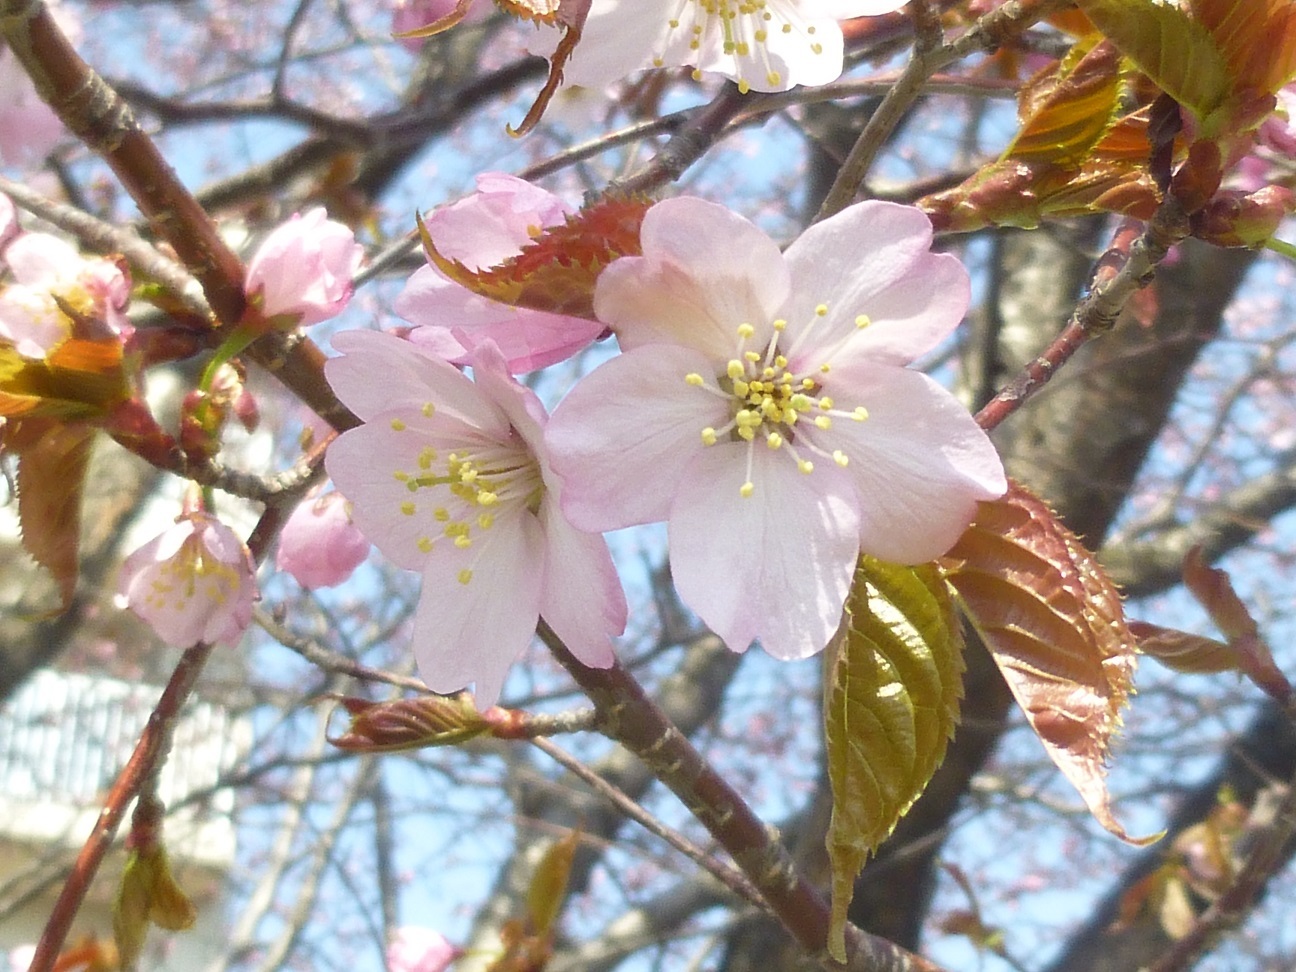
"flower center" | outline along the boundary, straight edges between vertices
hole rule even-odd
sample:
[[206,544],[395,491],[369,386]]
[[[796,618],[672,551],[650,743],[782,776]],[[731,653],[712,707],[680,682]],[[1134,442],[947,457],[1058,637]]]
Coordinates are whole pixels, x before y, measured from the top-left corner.
[[[198,536],[189,536],[183,543],[176,556],[168,562],[162,564],[144,599],[146,604],[160,611],[172,610],[182,612],[186,610],[188,604],[196,599],[216,607],[222,606],[239,585],[239,575],[235,567],[209,555]],[[175,597],[175,604],[166,603],[170,597]]]
[[[521,511],[537,512],[545,488],[537,461],[513,432],[513,441],[465,441],[449,451],[428,445],[419,450],[414,469],[397,469],[392,475],[405,485],[412,497],[400,503],[400,512],[407,517],[420,518],[420,525],[432,528],[418,536],[416,543],[422,553],[430,553],[437,545],[448,544],[461,551],[470,551],[477,535],[492,528],[498,516]],[[472,558],[457,576],[462,584],[472,581]],[[392,419],[391,428],[397,432],[410,431],[402,419]],[[435,408],[430,404],[424,406],[424,414],[430,416]]]
[[[685,38],[690,51],[699,51],[713,30],[720,32],[722,53],[738,58],[740,74],[738,81],[740,91],[746,93],[751,88],[748,67],[770,87],[779,87],[784,82],[781,74],[772,64],[767,45],[771,29],[787,35],[796,32],[804,34],[811,54],[822,54],[822,46],[814,37],[814,26],[801,26],[799,18],[778,9],[789,5],[788,0],[681,0],[674,17],[670,18],[666,44],[677,43]],[[663,55],[654,58],[654,66],[661,67],[665,63]],[[701,71],[694,70],[694,79],[700,79]]]
[[[839,418],[862,422],[869,416],[863,404],[840,409],[832,397],[823,393],[822,377],[829,373],[833,348],[822,349],[817,365],[808,370],[796,371],[789,367],[789,355],[794,354],[815,324],[827,314],[827,305],[819,304],[813,320],[805,326],[785,354],[779,347],[788,325],[782,319],[773,321],[771,338],[763,352],[748,347],[756,331],[748,322],[737,326],[737,352],[711,386],[699,372],[685,375],[686,383],[729,400],[733,416],[723,428],[705,427],[700,431],[704,446],[713,446],[723,439],[747,443],[747,474],[739,494],[749,498],[756,490],[751,478],[753,446],[762,441],[768,449],[787,453],[802,473],[813,473],[814,463],[809,454],[825,458],[844,468],[849,462],[849,455],[832,441],[833,421]],[[863,314],[856,319],[857,328],[867,327],[869,320]]]

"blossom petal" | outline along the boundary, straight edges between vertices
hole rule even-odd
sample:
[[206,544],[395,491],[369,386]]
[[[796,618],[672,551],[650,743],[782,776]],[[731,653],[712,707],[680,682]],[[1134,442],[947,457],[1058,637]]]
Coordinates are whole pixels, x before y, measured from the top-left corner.
[[[803,475],[787,455],[757,444],[724,443],[705,450],[690,467],[670,512],[669,529],[671,571],[680,596],[733,650],[742,651],[757,637],[765,651],[780,659],[801,659],[822,650],[838,627],[859,550],[857,502],[848,479],[831,465]],[[751,447],[753,494],[745,499],[738,493],[746,477],[746,464],[740,453]]]
[[590,667],[603,668],[611,666],[615,659],[611,638],[624,632],[628,612],[627,601],[605,540],[601,535],[582,532],[571,526],[562,514],[557,497],[549,495],[542,501],[539,515],[545,534],[545,564],[540,613],[579,661]]
[[[828,313],[815,323],[815,337],[806,347],[825,348],[857,333],[856,318],[864,313],[879,327],[862,331],[870,356],[879,361],[905,365],[934,346],[960,322],[970,299],[966,272],[954,257],[929,253],[933,232],[927,216],[913,207],[870,200],[848,208],[809,229],[789,247],[785,257],[792,271],[793,293],[781,313],[793,326],[814,320],[816,305],[825,304]],[[881,325],[892,318],[904,326],[885,328]]]
[[[414,620],[413,648],[422,679],[436,692],[453,692],[475,682],[474,696],[478,706],[484,709],[497,703],[509,668],[529,644],[537,624],[544,567],[544,534],[538,521],[530,514],[520,510],[512,516],[499,518],[491,529],[483,531],[467,551],[450,544],[440,545],[428,555],[423,571],[423,589]],[[460,582],[463,570],[473,571],[469,582]]]
[[380,414],[398,409],[420,410],[429,401],[436,402],[437,409],[501,437],[507,433],[507,421],[476,389],[471,381],[452,365],[393,335],[374,331],[342,331],[333,336],[332,345],[344,355],[329,360],[325,366],[326,377],[336,393],[363,421],[370,421]]
[[666,342],[692,347],[722,361],[734,354],[736,326],[749,322],[756,330],[756,341],[768,337],[775,314],[789,292],[790,279],[787,267],[775,243],[750,222],[723,207],[694,198],[682,197],[660,202],[648,210],[641,227],[642,257],[623,258],[612,263],[597,279],[594,301],[596,316],[613,328],[623,349],[632,349],[649,343]]
[[849,456],[848,472],[860,497],[860,546],[864,552],[895,563],[910,564],[925,562],[945,553],[972,521],[977,502],[1001,496],[1007,487],[1000,459],[987,435],[950,393],[921,372],[857,362],[846,368],[835,368],[829,378],[854,389],[867,388],[865,402],[870,416],[863,422],[836,420],[829,435],[816,436],[817,443],[830,440]]
[[464,434],[452,435],[444,429],[455,421],[451,419],[440,419],[441,435],[434,438],[418,433],[426,431],[422,425],[413,425],[421,419],[418,413],[393,412],[388,415],[408,424],[398,432],[389,421],[378,420],[348,431],[330,444],[325,459],[326,469],[340,491],[353,500],[352,518],[362,534],[370,539],[392,562],[405,569],[419,570],[425,561],[427,542],[442,537],[443,528],[434,518],[434,512],[427,499],[413,493],[395,473],[417,469],[421,451],[430,444],[450,450],[467,439]]
[[580,529],[597,532],[666,519],[672,497],[693,455],[703,448],[700,430],[728,422],[728,404],[722,397],[685,383],[685,375],[694,372],[709,376],[713,368],[705,356],[690,348],[662,344],[628,351],[604,364],[580,381],[553,413],[545,432],[554,471],[563,479],[562,507],[571,522]]
[[[654,46],[665,31],[675,0],[636,0],[630,3],[620,3],[615,0],[593,0],[580,39],[563,70],[564,83],[594,88],[602,88],[650,64]],[[541,26],[529,48],[532,53],[548,57],[554,52],[562,33],[558,28]]]
[[814,342],[821,348],[835,337],[838,342],[831,352],[832,367],[836,368],[851,359],[901,366],[930,351],[955,330],[964,317],[970,298],[969,277],[964,267],[953,256],[942,254],[924,254],[914,262],[912,273],[869,297],[859,306],[870,322],[862,328],[840,316],[835,327],[830,327]]
[[494,341],[504,353],[510,371],[516,373],[535,370],[563,361],[598,338],[606,330],[603,323],[582,318],[512,306],[491,300],[447,279],[432,267],[422,267],[412,275],[392,306],[398,315],[416,326],[410,334],[410,341],[456,363],[463,363],[467,351],[486,341]]
[[426,217],[425,226],[441,254],[476,270],[497,265],[519,253],[524,246],[532,241],[534,231],[563,222],[568,209],[559,197],[522,179],[504,173],[488,172],[476,176],[476,192],[450,205],[439,207]]

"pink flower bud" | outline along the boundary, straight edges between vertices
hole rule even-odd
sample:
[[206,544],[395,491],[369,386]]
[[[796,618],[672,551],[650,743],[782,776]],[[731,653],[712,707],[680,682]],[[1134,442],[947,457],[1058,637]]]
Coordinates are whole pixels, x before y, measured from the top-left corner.
[[276,563],[278,568],[288,572],[306,588],[330,587],[344,582],[367,556],[370,545],[368,540],[352,522],[349,504],[340,492],[332,492],[299,504],[282,529]]
[[248,265],[245,290],[251,300],[260,300],[259,309],[264,318],[293,317],[303,327],[337,316],[345,307],[353,292],[353,279],[363,257],[363,248],[356,243],[352,231],[343,224],[328,220],[324,208],[317,207],[303,215],[298,214],[272,232],[262,244]]

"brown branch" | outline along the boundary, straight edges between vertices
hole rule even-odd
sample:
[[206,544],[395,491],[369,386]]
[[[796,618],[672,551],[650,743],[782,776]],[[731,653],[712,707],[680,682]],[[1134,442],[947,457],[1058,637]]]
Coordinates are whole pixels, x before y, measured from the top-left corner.
[[[542,639],[591,699],[603,717],[602,731],[639,757],[707,829],[753,883],[763,899],[803,950],[826,968],[841,969],[826,950],[830,911],[821,894],[798,873],[775,833],[758,818],[741,796],[702,756],[645,693],[641,685],[618,664],[606,669],[590,669],[576,659],[543,620],[538,631]],[[939,972],[938,965],[849,925],[846,930],[848,969],[863,972]]]
[[29,972],[51,972],[62,949],[71,925],[110,846],[128,806],[148,779],[154,778],[165,756],[176,721],[212,650],[212,644],[200,643],[184,651],[129,760],[114,782],[90,836],[84,844],[60,893],[38,943]]
[[1111,330],[1118,316],[1134,293],[1149,282],[1155,269],[1172,246],[1187,237],[1189,229],[1186,213],[1174,198],[1169,196],[1158,208],[1141,235],[1135,237],[1135,223],[1127,221],[1115,232],[1112,244],[1100,260],[1094,274],[1090,292],[1080,301],[1060,335],[1041,354],[1026,365],[1013,381],[976,414],[976,421],[986,430],[994,429],[1048,383],[1057,370],[1092,338]]

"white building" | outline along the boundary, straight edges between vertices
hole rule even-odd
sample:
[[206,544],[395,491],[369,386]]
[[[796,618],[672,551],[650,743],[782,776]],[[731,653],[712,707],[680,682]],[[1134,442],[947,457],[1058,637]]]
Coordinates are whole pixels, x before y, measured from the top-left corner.
[[[69,866],[95,822],[107,790],[128,759],[162,689],[100,677],[42,671],[35,674],[0,709],[0,955],[38,938]],[[191,931],[175,933],[151,929],[140,972],[183,972],[204,967],[222,949],[225,923],[223,888],[236,851],[232,791],[217,784],[250,745],[251,729],[246,720],[210,703],[190,702],[176,726],[174,746],[161,775],[159,795],[168,808],[163,837],[179,884],[195,903],[200,917]],[[70,943],[85,935],[112,938],[112,901],[125,857],[121,844],[129,824],[129,813],[73,927]]]

